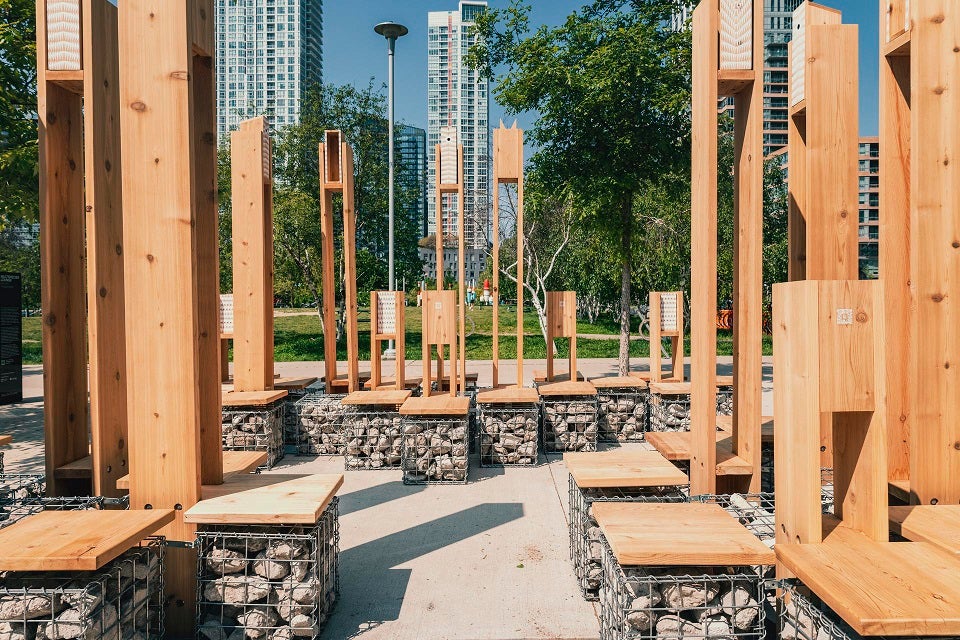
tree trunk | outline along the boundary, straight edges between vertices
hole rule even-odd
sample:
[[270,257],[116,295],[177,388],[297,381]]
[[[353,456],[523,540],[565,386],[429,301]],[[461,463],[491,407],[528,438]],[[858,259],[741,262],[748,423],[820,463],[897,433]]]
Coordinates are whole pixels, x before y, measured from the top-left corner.
[[621,274],[620,327],[620,338],[618,364],[618,372],[621,377],[629,374],[630,364],[630,323],[632,274],[631,269],[632,247],[632,208],[633,200],[632,193],[627,193],[621,203],[621,259],[622,263]]

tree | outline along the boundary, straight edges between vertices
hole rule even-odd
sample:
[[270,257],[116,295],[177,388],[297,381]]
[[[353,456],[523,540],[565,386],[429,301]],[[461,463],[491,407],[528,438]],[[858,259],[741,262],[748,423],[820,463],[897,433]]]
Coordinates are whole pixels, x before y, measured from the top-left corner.
[[35,19],[36,3],[32,0],[0,0],[0,97],[0,230],[21,221],[34,222],[38,217],[38,169],[36,73],[36,28]]
[[544,178],[546,189],[570,193],[574,208],[593,218],[586,223],[617,238],[610,247],[620,261],[620,374],[629,370],[630,311],[635,232],[635,202],[637,195],[671,171],[689,170],[690,33],[666,27],[676,5],[673,0],[598,0],[569,16],[560,28],[541,27],[531,35],[529,23],[530,5],[524,0],[512,0],[508,8],[484,12],[477,20],[478,43],[470,51],[467,62],[495,81],[494,92],[499,102],[512,112],[535,111],[541,116],[530,133],[530,141],[540,149],[531,161]]

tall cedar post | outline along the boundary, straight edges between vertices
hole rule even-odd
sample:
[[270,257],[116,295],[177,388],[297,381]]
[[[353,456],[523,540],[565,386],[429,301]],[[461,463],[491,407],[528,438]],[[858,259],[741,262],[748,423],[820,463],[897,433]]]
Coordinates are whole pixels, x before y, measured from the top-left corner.
[[[462,361],[459,370],[450,369],[449,395],[456,396],[459,386],[466,386],[465,336],[465,218],[463,172],[463,147],[458,143],[456,127],[441,127],[440,132],[440,142],[436,147],[436,178],[435,191],[436,213],[436,241],[437,291],[444,291],[444,264],[443,255],[445,243],[444,222],[445,196],[456,196],[457,203],[458,237],[458,300],[456,308],[458,314],[459,340],[453,340],[454,349],[459,348]],[[444,359],[442,343],[437,343],[438,385],[442,385],[444,381],[443,365]],[[424,365],[429,366],[431,354],[424,343]],[[455,368],[457,365],[457,353],[450,353],[450,360]],[[425,376],[424,383],[425,394],[427,394],[427,381]]]
[[405,363],[405,312],[404,293],[400,291],[370,291],[370,319],[371,368],[370,389],[379,390],[382,385],[382,365],[383,343],[395,339],[395,372],[394,389],[403,391],[406,386]]
[[234,389],[239,392],[272,390],[274,383],[273,254],[273,189],[272,157],[268,123],[264,117],[243,121],[231,136],[231,157],[233,220],[233,281],[235,362],[234,373]]
[[[701,3],[694,13],[694,98],[692,271],[696,276],[691,283],[691,428],[692,436],[691,489],[694,494],[717,492],[716,459],[716,375],[717,255],[718,121],[716,105],[719,95],[735,98],[734,156],[734,407],[732,440],[734,453],[755,468],[740,490],[757,492],[760,488],[762,356],[762,237],[763,203],[762,111],[763,3],[746,1],[722,3],[712,0]],[[682,371],[682,360],[674,360],[674,372]],[[674,339],[674,349],[683,343]]]
[[[216,175],[217,169],[212,54],[214,50],[213,0],[192,0],[183,3],[123,2],[119,12],[121,127],[123,144],[124,260],[126,283],[126,344],[128,360],[139,364],[128,369],[128,401],[131,508],[176,508],[176,520],[161,532],[172,541],[193,542],[196,526],[184,523],[182,514],[200,499],[200,485],[222,482],[220,408]],[[165,560],[166,628],[171,637],[193,636],[196,588],[196,555],[190,548],[168,547]]]
[[569,381],[574,382],[579,380],[577,369],[577,356],[576,291],[549,291],[547,295],[547,356],[546,363],[547,367],[546,382],[554,382],[555,378],[554,354],[554,339],[559,338],[567,338],[569,342],[568,363]]
[[[794,34],[790,44],[791,76],[789,145],[790,239],[790,280],[856,280],[859,272],[858,208],[858,29],[856,25],[843,25],[840,11],[805,1],[793,15]],[[833,419],[843,420],[845,416],[839,414],[834,418],[824,415],[821,440],[824,467],[831,458]]]
[[325,340],[325,379],[328,392],[332,392],[337,379],[336,310],[335,244],[334,229],[333,194],[342,193],[344,277],[347,355],[347,389],[350,393],[359,390],[359,378],[356,267],[356,225],[354,201],[354,166],[353,151],[340,131],[326,131],[325,142],[319,145],[320,174],[323,292],[322,300]]
[[499,368],[499,300],[500,266],[499,253],[500,249],[499,226],[499,190],[501,184],[517,184],[518,191],[516,228],[518,277],[517,282],[517,387],[523,387],[523,301],[524,297],[523,280],[523,261],[524,249],[522,229],[523,225],[523,131],[517,128],[516,121],[511,129],[506,129],[501,121],[500,127],[494,130],[494,150],[493,165],[494,177],[493,220],[493,337],[492,386],[497,389],[500,381]]

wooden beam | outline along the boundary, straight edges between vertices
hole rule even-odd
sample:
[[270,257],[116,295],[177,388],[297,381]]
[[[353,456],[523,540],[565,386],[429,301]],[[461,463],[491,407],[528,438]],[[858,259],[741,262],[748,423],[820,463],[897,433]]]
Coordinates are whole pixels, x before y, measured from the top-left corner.
[[263,116],[243,121],[231,136],[231,161],[233,216],[233,272],[235,365],[234,370],[234,387],[236,391],[260,391],[273,389],[274,376],[273,261],[273,203],[272,152],[269,135],[269,125]]

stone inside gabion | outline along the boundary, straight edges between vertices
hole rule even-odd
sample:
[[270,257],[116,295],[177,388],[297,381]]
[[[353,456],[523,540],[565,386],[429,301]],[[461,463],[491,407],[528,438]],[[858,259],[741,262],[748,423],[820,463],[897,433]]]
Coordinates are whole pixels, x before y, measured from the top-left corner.
[[[209,640],[240,640],[245,637],[254,640],[287,640],[316,637],[331,611],[336,599],[336,542],[332,527],[293,527],[278,533],[278,527],[251,527],[239,527],[227,534],[204,532],[198,534],[200,562],[200,592],[198,638]],[[328,510],[323,519],[334,517]]]
[[346,447],[342,422],[344,409],[339,396],[317,395],[309,395],[297,403],[298,413],[296,443],[300,453],[319,455],[343,455]]
[[604,440],[614,440],[622,442],[633,441],[643,441],[647,423],[647,405],[640,393],[605,393],[601,391],[599,397],[601,435]]
[[678,395],[671,395],[651,394],[649,416],[649,430],[656,432],[690,431],[690,394]]
[[717,401],[716,405],[717,415],[733,415],[733,388],[731,387],[724,386],[717,389]]
[[343,435],[345,442],[345,466],[346,470],[400,468],[401,456],[403,422],[400,415],[395,411],[385,411],[380,407],[359,407],[355,410],[345,411],[343,418]]
[[536,465],[538,453],[538,418],[537,411],[493,407],[482,409],[479,418],[481,465]]
[[275,407],[242,409],[225,407],[222,413],[222,430],[223,446],[225,450],[266,451],[268,455],[266,466],[271,468],[284,456],[282,415],[283,403]]
[[590,452],[596,451],[597,435],[597,408],[595,402],[580,400],[544,402],[544,447],[547,452],[578,451]]
[[128,551],[102,569],[91,572],[8,572],[0,576],[0,638],[7,640],[86,640],[113,639],[120,640],[160,637],[161,565],[159,546],[146,546]]
[[468,475],[467,426],[465,418],[452,419],[421,419],[404,422],[403,461],[404,481],[409,483],[436,482],[465,482]]
[[39,503],[45,494],[45,483],[42,476],[26,475],[0,475],[0,529],[11,524],[34,511],[22,509],[24,505],[30,503]]

